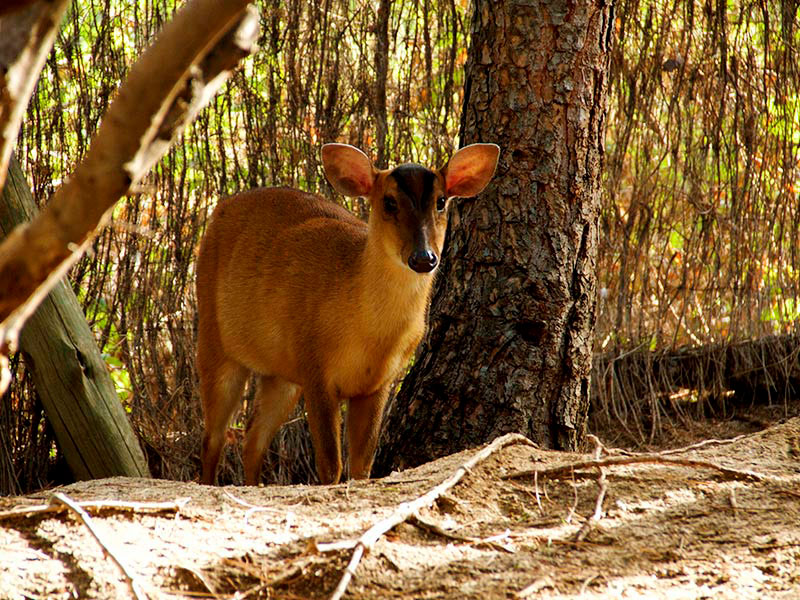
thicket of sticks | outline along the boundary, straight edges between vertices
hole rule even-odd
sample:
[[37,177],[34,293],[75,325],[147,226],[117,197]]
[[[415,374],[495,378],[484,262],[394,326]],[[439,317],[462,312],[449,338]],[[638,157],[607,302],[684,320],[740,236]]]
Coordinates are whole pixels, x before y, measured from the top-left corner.
[[[221,196],[259,185],[289,185],[327,193],[317,151],[324,141],[342,141],[364,148],[381,164],[412,160],[438,166],[457,144],[469,19],[467,2],[452,0],[401,2],[263,0],[261,49],[231,80],[147,180],[140,193],[123,200],[116,209],[113,224],[96,240],[91,253],[72,270],[71,280],[93,326],[156,475],[187,480],[197,473],[201,420],[194,363],[195,334],[194,256],[209,213]],[[728,345],[769,335],[792,334],[797,315],[800,206],[800,145],[795,138],[800,114],[800,76],[795,58],[800,44],[795,2],[645,2],[625,0],[616,6],[617,42],[613,53],[606,148],[606,189],[601,213],[597,350],[606,365],[633,352],[671,352],[686,346]],[[43,203],[79,160],[126,70],[174,10],[174,0],[93,0],[72,5],[25,118],[17,149],[38,202]],[[39,486],[58,457],[21,358],[13,358],[16,381],[0,405],[0,466],[7,474],[8,494]],[[611,419],[633,418],[655,427],[674,385],[661,386],[652,360],[630,362],[628,371],[596,369],[593,409]],[[302,418],[282,430],[270,460],[270,478],[282,482],[305,481],[313,471]],[[756,348],[750,357],[753,368],[781,359]],[[239,460],[228,460],[221,481],[238,479]],[[728,389],[695,389],[696,397],[726,396]],[[364,215],[366,206],[349,206]]]

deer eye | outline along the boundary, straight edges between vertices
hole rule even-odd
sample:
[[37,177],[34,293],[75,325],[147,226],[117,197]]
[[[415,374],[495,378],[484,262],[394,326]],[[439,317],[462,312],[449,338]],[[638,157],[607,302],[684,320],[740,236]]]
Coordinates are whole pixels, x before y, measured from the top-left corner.
[[389,196],[385,196],[383,200],[384,206],[384,211],[388,214],[395,214],[398,208],[397,203],[395,199]]
[[440,196],[437,200],[436,206],[437,210],[437,211],[441,212],[445,210],[446,204],[446,197],[442,196]]

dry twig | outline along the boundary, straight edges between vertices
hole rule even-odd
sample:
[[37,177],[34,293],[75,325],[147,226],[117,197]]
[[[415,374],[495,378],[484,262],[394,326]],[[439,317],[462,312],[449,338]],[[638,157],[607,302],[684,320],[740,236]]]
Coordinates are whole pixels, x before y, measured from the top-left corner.
[[60,503],[66,506],[75,513],[101,547],[104,553],[112,559],[122,572],[134,596],[138,600],[146,600],[147,596],[141,588],[141,584],[137,580],[135,576],[115,553],[109,547],[95,527],[92,519],[88,513],[76,502],[64,494],[59,492],[53,495],[51,502],[56,503]]
[[766,480],[767,476],[753,471],[735,469],[700,460],[670,457],[657,454],[647,455],[613,457],[581,461],[553,467],[536,469],[529,469],[508,474],[502,476],[502,479],[516,479],[530,476],[552,478],[571,475],[574,471],[596,467],[607,467],[638,464],[656,464],[668,466],[681,466],[714,470],[722,474],[725,478],[733,480],[758,481],[760,482]]
[[235,596],[236,600],[244,600],[247,598],[258,595],[265,590],[282,584],[293,579],[302,574],[303,568],[303,564],[294,564],[272,580],[262,582],[248,590],[239,593]]
[[[603,517],[603,503],[608,489],[605,471],[601,467],[597,467],[598,471],[597,483],[599,488],[599,492],[596,500],[594,512],[585,522],[581,527],[575,536],[575,541],[578,542],[585,540],[593,525]],[[602,453],[606,450],[603,445],[597,437],[591,434],[586,437],[595,443],[595,460],[600,460]]]
[[376,523],[371,527],[358,539],[354,553],[337,587],[331,596],[331,600],[340,600],[344,594],[364,553],[370,549],[383,535],[397,525],[405,521],[422,508],[430,505],[443,493],[457,484],[468,471],[499,449],[512,444],[522,443],[534,446],[532,442],[520,434],[512,433],[498,438],[473,456],[458,468],[454,474],[422,496],[412,501],[400,504],[390,516]]
[[209,595],[216,600],[223,600],[223,597],[216,593],[216,585],[213,584],[202,570],[191,565],[182,564],[178,568],[195,577],[206,589]]
[[[147,512],[179,512],[189,501],[189,497],[170,502],[128,502],[112,500],[98,501],[72,502],[83,510],[123,510],[136,513]],[[22,507],[0,512],[0,520],[29,516],[46,513],[59,513],[71,509],[70,505],[52,503],[45,505],[35,505]]]
[[249,524],[248,522],[251,515],[258,512],[266,512],[274,514],[286,515],[288,513],[283,509],[278,509],[271,507],[255,505],[235,496],[226,490],[223,490],[223,493],[234,502],[246,508],[244,520],[245,525]]
[[447,539],[463,542],[475,547],[485,546],[495,550],[511,553],[517,552],[513,546],[501,543],[499,540],[508,538],[508,531],[501,534],[484,538],[479,538],[461,535],[448,531],[436,523],[423,519],[417,514],[410,516],[409,522],[420,528]]
[[524,599],[530,597],[546,588],[553,588],[554,586],[552,579],[546,576],[536,580],[532,583],[514,594],[515,598]]
[[678,454],[703,448],[713,446],[719,446],[732,444],[753,434],[742,434],[728,439],[708,439],[683,447],[669,449],[653,453],[643,452],[634,452],[618,448],[605,449],[608,455],[638,456],[646,456],[653,455],[664,456]]

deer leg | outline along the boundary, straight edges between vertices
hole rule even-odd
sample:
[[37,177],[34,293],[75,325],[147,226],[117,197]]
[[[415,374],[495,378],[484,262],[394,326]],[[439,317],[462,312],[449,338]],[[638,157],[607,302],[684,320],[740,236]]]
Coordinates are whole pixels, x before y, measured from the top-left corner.
[[380,431],[383,411],[389,392],[388,384],[373,394],[350,399],[347,413],[348,425],[350,476],[355,479],[369,478]]
[[306,412],[315,453],[316,470],[321,484],[333,484],[338,482],[341,476],[342,467],[341,450],[341,417],[339,399],[325,390],[322,386],[304,387]]
[[302,389],[297,385],[276,376],[262,376],[259,381],[259,385],[255,400],[255,411],[249,424],[243,454],[246,485],[257,485],[260,477],[264,454],[278,431],[288,418],[294,409],[299,399]]

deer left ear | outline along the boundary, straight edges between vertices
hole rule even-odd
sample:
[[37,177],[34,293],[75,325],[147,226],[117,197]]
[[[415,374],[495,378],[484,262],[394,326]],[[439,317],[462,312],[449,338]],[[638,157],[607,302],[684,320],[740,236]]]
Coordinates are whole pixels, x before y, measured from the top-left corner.
[[451,158],[448,163],[441,171],[445,178],[447,196],[471,197],[481,192],[489,182],[495,173],[500,151],[499,145],[494,144],[479,143],[467,146],[457,151]]
[[321,154],[324,170],[329,181],[336,190],[346,196],[365,197],[369,195],[372,189],[377,173],[370,160],[361,150],[347,144],[329,143],[323,146]]

